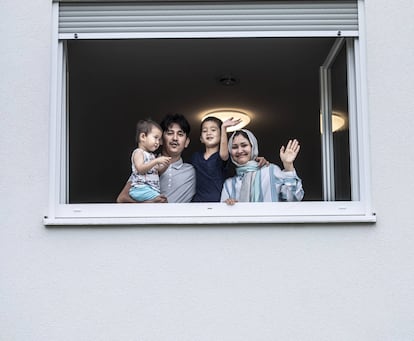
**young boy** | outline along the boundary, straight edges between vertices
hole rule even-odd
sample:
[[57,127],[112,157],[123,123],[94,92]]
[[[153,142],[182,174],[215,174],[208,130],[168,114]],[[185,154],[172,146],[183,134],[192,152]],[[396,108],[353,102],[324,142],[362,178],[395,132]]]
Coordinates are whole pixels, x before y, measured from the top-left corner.
[[201,123],[201,134],[200,139],[201,143],[205,145],[205,150],[194,153],[192,157],[191,162],[196,171],[196,193],[192,201],[195,202],[219,202],[223,185],[226,178],[227,166],[227,161],[229,157],[227,131],[227,127],[233,126],[239,124],[241,120],[235,120],[231,118],[223,122],[219,119],[215,117],[208,117]]
[[133,199],[140,202],[154,199],[160,195],[160,185],[159,174],[161,173],[167,168],[171,158],[164,156],[154,157],[156,156],[152,153],[158,149],[162,135],[162,129],[156,122],[149,120],[140,120],[137,124],[136,141],[137,139],[138,147],[133,152],[131,158],[131,163],[132,173],[131,177],[132,183],[129,194]]

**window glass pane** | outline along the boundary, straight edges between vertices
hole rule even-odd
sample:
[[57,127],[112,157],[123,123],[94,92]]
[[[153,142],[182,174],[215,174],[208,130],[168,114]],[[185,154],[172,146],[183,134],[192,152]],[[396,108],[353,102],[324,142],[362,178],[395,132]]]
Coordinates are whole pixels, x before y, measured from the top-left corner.
[[331,69],[332,93],[332,111],[333,135],[335,186],[335,200],[351,200],[350,167],[349,131],[348,126],[348,97],[346,51],[346,44],[344,44]]
[[[135,146],[135,124],[140,119],[150,117],[159,122],[166,113],[179,112],[186,116],[192,127],[190,146],[182,156],[187,162],[193,152],[202,148],[199,139],[200,114],[206,110],[223,107],[235,107],[252,112],[252,121],[246,128],[251,130],[257,135],[259,142],[259,154],[280,166],[279,148],[291,138],[298,138],[302,147],[295,165],[305,189],[305,200],[322,200],[321,146],[319,120],[320,107],[319,94],[319,69],[336,38],[225,38],[219,39],[156,39],[90,40],[68,41],[68,77],[69,169],[69,203],[113,203],[130,174],[130,155]],[[335,134],[335,154],[339,154],[338,162],[335,155],[337,183],[344,187],[337,188],[338,199],[349,198],[349,135],[344,131],[345,138]],[[347,115],[346,96],[346,61],[339,57],[331,73],[335,81],[333,106]],[[230,74],[237,79],[236,85],[226,86],[219,82],[220,77]]]

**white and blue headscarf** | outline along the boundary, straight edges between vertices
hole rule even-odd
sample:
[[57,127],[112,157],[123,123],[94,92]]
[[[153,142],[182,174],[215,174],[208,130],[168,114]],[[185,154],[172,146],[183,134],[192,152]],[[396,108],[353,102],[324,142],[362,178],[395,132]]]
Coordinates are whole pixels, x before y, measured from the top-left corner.
[[232,147],[234,138],[237,133],[237,130],[232,134],[229,140],[228,145],[229,153],[232,161],[236,167],[236,172],[238,177],[242,178],[242,182],[241,189],[239,197],[239,202],[256,202],[263,201],[263,197],[262,193],[261,182],[260,170],[258,164],[255,160],[258,155],[258,145],[256,137],[249,130],[245,129],[241,129],[248,137],[248,139],[252,147],[252,151],[250,161],[242,165],[235,162],[231,156]]

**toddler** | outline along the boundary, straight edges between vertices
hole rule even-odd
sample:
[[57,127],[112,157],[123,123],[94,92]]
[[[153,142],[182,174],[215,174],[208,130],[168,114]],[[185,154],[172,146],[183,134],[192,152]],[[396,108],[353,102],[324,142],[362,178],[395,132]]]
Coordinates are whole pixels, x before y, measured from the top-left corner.
[[159,175],[167,168],[171,158],[170,157],[162,156],[156,157],[153,152],[154,152],[159,148],[162,135],[162,129],[157,123],[151,120],[141,120],[137,123],[136,138],[138,146],[133,152],[131,158],[131,163],[132,173],[131,177],[132,185],[129,191],[129,195],[135,200],[140,202],[154,199],[160,195],[160,184]]

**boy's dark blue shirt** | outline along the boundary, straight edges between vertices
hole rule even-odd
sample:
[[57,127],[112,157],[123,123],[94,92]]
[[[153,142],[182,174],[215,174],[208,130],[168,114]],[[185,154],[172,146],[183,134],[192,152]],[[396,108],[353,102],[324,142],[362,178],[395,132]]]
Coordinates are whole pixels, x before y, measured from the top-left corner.
[[196,171],[196,193],[192,201],[195,202],[219,202],[220,200],[222,188],[227,175],[228,161],[223,161],[220,157],[219,152],[213,153],[206,161],[204,158],[204,151],[198,151],[192,155],[191,163],[194,167]]

